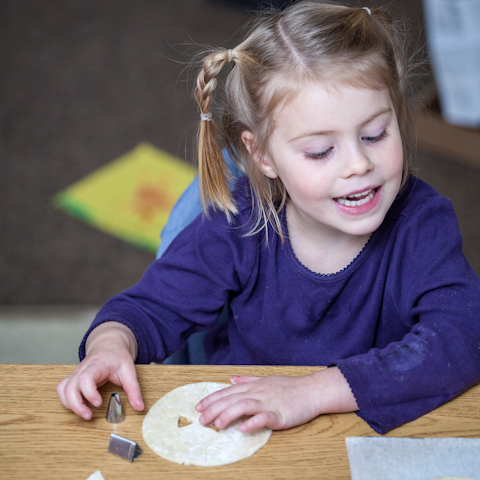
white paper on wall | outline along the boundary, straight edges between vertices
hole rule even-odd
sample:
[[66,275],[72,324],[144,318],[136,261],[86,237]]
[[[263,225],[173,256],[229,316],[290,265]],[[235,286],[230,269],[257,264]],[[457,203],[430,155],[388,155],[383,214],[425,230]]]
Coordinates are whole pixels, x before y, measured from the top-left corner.
[[427,41],[435,78],[437,84],[442,114],[447,122],[470,127],[480,127],[480,0],[424,0],[424,5]]

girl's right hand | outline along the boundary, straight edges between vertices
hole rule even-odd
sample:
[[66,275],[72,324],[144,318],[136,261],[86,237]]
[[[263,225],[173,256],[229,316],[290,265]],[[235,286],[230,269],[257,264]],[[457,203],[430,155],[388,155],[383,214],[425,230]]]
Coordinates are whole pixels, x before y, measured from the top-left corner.
[[143,410],[144,406],[134,364],[137,353],[137,346],[135,337],[129,328],[117,322],[106,322],[95,328],[89,335],[86,345],[86,357],[75,369],[70,376],[62,380],[58,385],[56,390],[60,400],[64,406],[86,420],[91,420],[92,412],[84,400],[90,402],[93,406],[98,407],[102,404],[102,398],[97,388],[109,381],[123,387],[129,402],[135,410],[139,411]]

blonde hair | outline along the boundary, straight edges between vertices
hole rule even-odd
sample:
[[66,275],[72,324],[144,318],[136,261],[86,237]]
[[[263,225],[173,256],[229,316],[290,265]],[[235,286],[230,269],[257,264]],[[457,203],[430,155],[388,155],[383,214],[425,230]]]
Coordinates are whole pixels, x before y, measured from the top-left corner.
[[[291,98],[299,91],[299,85],[306,81],[341,81],[354,86],[388,90],[394,106],[404,144],[404,183],[410,170],[405,142],[410,115],[407,97],[409,86],[405,48],[400,29],[394,24],[389,14],[379,8],[363,9],[343,6],[312,0],[298,2],[282,11],[270,11],[259,15],[255,20],[245,40],[232,50],[217,50],[206,57],[197,79],[194,95],[202,114],[210,113],[213,94],[217,84],[217,76],[228,61],[234,62],[225,84],[225,98],[223,104],[222,137],[229,154],[249,178],[252,193],[253,225],[250,234],[258,233],[270,224],[284,240],[279,215],[288,197],[280,178],[271,179],[263,175],[240,137],[244,131],[252,132],[255,140],[254,152],[264,153],[273,127],[272,114],[279,105]],[[212,118],[203,116],[200,124],[198,154],[201,195],[205,213],[209,204],[225,212],[229,221],[237,211],[229,186],[229,173],[217,137],[217,128]]]

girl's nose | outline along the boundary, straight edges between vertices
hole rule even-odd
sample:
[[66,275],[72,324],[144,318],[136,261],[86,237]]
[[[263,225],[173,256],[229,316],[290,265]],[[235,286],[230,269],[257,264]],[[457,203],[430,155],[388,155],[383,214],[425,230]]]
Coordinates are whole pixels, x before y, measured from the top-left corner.
[[367,152],[360,146],[356,146],[349,149],[348,154],[346,151],[346,156],[344,160],[344,169],[343,176],[347,178],[353,175],[364,175],[373,169],[373,164],[370,159]]

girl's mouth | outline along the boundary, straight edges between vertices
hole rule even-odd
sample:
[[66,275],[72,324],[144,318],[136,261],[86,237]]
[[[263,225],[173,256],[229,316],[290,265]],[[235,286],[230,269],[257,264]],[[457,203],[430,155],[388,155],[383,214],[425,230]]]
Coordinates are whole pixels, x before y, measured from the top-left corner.
[[373,188],[375,189],[370,189],[363,192],[359,193],[349,196],[335,198],[335,201],[342,205],[355,208],[364,205],[372,200],[377,192],[378,188]]

